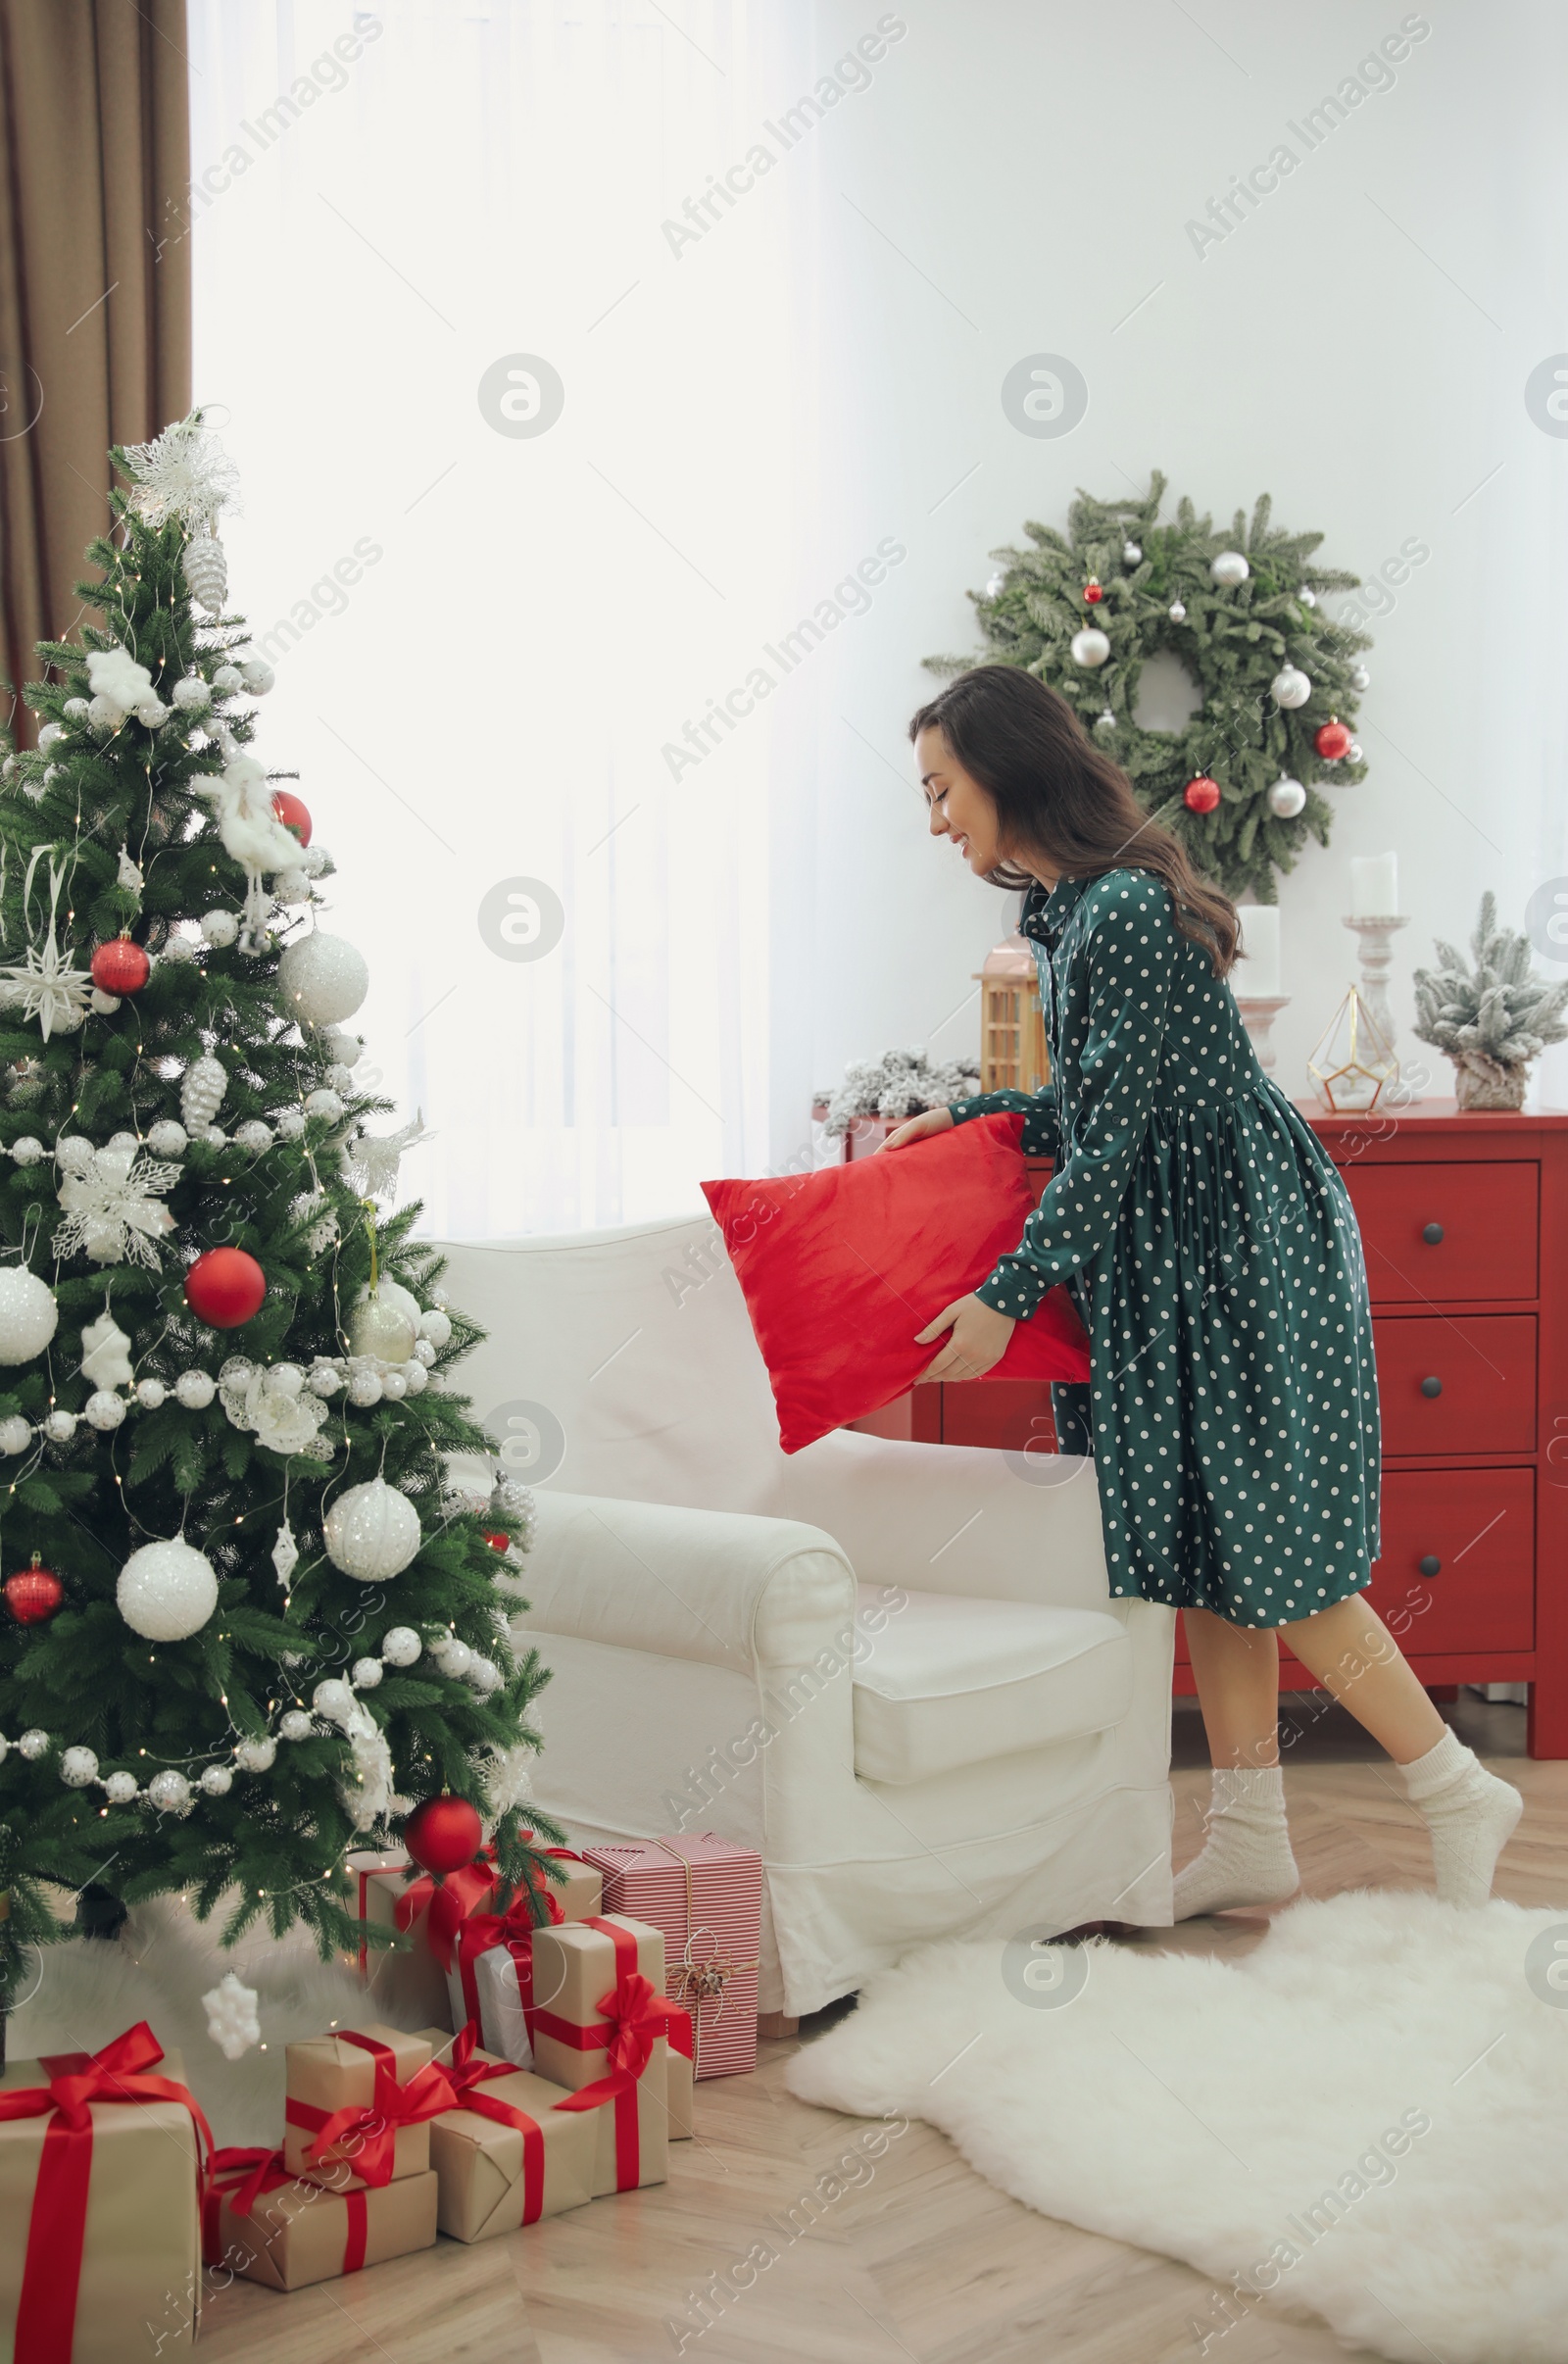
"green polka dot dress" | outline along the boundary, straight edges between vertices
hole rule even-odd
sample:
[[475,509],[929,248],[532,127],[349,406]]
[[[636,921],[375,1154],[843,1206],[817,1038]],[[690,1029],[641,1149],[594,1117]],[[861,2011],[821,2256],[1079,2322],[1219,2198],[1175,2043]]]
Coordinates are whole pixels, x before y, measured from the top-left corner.
[[956,1121],[1003,1109],[1025,1112],[1024,1148],[1056,1159],[1056,1170],[1015,1252],[1003,1257],[977,1294],[1000,1311],[1027,1318],[1053,1284],[1067,1280],[1091,1335],[1090,1412],[1111,1593],[1171,1604],[1204,1606],[1245,1627],[1279,1627],[1366,1587],[1378,1549],[1380,1435],[1367,1283],[1356,1222],[1342,1181],[1309,1126],[1259,1067],[1229,986],[1174,924],[1167,890],[1148,872],[1124,869],[1029,891],[1019,924],[1039,965],[1054,1081],[1041,1095],[997,1091],[953,1104]]

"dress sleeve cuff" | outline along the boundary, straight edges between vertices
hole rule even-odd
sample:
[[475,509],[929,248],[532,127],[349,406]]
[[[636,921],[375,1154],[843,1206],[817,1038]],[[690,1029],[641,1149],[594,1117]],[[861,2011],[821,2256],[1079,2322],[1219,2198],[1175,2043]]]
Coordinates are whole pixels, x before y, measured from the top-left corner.
[[1016,1259],[1004,1259],[973,1293],[994,1309],[1019,1320],[1028,1320],[1038,1308],[1051,1286]]

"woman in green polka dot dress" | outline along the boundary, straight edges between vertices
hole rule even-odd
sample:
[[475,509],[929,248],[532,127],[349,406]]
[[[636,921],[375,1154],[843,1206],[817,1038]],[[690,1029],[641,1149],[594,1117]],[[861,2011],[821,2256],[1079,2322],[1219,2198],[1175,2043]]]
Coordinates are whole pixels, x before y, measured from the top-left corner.
[[1447,1729],[1364,1594],[1378,1548],[1379,1420],[1367,1285],[1356,1222],[1342,1181],[1310,1128],[1258,1065],[1226,979],[1239,948],[1239,914],[1137,805],[1125,776],[1086,736],[1064,699],[1019,668],[987,665],[960,676],[910,723],[932,834],[953,840],[976,875],[1026,893],[1019,928],[1034,947],[1054,1080],[1040,1095],[993,1091],[912,1118],[887,1140],[890,1152],[982,1113],[1022,1110],[1025,1149],[1054,1158],[1055,1172],[1015,1252],[917,1335],[944,1344],[927,1376],[952,1380],[983,1375],[1054,1283],[1068,1284],[1091,1337],[1089,1387],[1054,1391],[1061,1444],[1095,1458],[1111,1594],[1181,1608],[1214,1769],[1206,1845],[1176,1880],[1175,1917],[1280,1900],[1298,1884],[1286,1824],[1277,1732],[1278,1628],[1289,1625],[1293,1651],[1396,1757],[1431,1829],[1439,1894],[1457,1903],[1481,1903],[1523,1802]]

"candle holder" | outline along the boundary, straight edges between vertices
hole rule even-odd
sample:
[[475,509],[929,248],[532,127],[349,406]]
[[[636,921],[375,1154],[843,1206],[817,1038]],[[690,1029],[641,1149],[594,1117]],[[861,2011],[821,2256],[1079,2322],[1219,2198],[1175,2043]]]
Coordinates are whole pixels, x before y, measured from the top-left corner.
[[1237,994],[1237,1004],[1260,1066],[1266,1072],[1274,1071],[1277,1057],[1272,1038],[1272,1026],[1277,1013],[1289,1003],[1289,996],[1253,996]]
[[1367,916],[1351,914],[1342,922],[1357,934],[1361,976],[1359,995],[1362,1009],[1386,1047],[1394,1074],[1398,1071],[1395,1025],[1388,1002],[1388,988],[1395,933],[1409,923],[1407,915]]

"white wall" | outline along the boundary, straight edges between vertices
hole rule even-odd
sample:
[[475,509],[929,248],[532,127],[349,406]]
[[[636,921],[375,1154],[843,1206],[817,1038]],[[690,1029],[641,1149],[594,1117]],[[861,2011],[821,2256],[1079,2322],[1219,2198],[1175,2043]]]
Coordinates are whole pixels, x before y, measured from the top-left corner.
[[[1349,856],[1396,847],[1410,924],[1397,943],[1395,1011],[1408,1026],[1411,967],[1431,958],[1432,935],[1464,938],[1489,884],[1515,924],[1538,884],[1568,871],[1563,782],[1568,445],[1531,423],[1524,382],[1543,358],[1568,347],[1562,109],[1568,16],[1545,0],[1423,7],[1427,35],[1312,153],[1288,129],[1415,14],[1397,6],[1120,0],[1117,6],[905,0],[906,32],[865,90],[816,128],[822,216],[821,563],[803,603],[886,533],[909,549],[866,616],[844,624],[786,692],[810,692],[810,718],[776,708],[805,747],[815,860],[805,850],[804,805],[789,812],[788,887],[775,885],[773,1142],[781,1158],[795,1146],[807,1090],[891,1044],[923,1040],[947,1053],[976,1039],[970,973],[1013,907],[924,838],[903,738],[907,714],[933,687],[919,657],[979,647],[964,595],[1028,517],[1062,525],[1073,491],[1141,490],[1154,465],[1219,521],[1268,489],[1280,521],[1325,532],[1321,558],[1371,577],[1412,538],[1431,549],[1377,618],[1359,725],[1372,769],[1343,794],[1330,849],[1312,846],[1281,888],[1286,1010],[1277,1028],[1282,1083],[1304,1094],[1304,1059],[1354,968],[1346,911]],[[1088,415],[1061,440],[1025,439],[1003,417],[998,388],[1012,362],[1035,351],[1068,355],[1090,383]],[[1185,224],[1284,139],[1302,161],[1229,237],[1196,254]],[[819,54],[837,56],[874,20],[871,0],[819,10]],[[1568,1107],[1568,1058],[1556,1053],[1548,1099]],[[801,997],[814,1013],[808,1049],[791,1022]],[[1404,1035],[1405,1058],[1429,1058],[1446,1090],[1447,1065]]]

